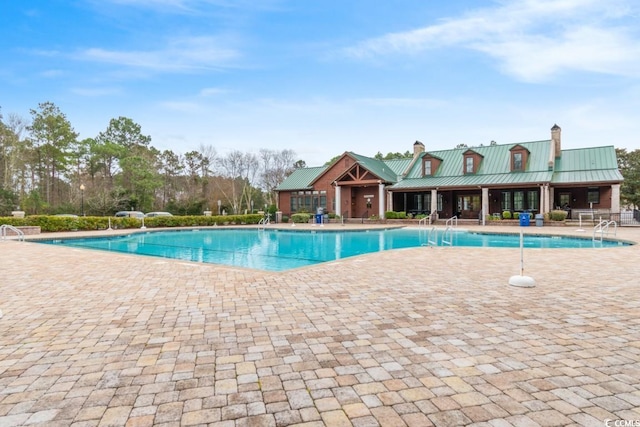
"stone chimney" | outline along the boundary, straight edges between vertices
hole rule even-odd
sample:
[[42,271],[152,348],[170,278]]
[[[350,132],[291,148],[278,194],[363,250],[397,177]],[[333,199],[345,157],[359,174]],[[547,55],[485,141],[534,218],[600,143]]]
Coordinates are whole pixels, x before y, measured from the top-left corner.
[[551,137],[552,145],[554,152],[554,157],[558,159],[561,155],[561,129],[557,124],[553,124],[555,125],[551,128]]
[[414,159],[418,157],[419,155],[425,151],[425,147],[423,143],[419,141],[416,141],[413,146],[413,157]]

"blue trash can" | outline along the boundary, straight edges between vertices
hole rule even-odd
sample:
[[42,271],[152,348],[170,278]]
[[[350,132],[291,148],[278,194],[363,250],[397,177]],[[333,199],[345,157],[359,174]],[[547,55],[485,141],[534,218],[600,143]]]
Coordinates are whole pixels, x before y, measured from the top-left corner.
[[320,214],[316,214],[315,216],[316,224],[322,224],[322,216],[324,215]]
[[530,216],[529,212],[521,212],[519,216],[520,227],[521,226],[529,226],[530,224]]

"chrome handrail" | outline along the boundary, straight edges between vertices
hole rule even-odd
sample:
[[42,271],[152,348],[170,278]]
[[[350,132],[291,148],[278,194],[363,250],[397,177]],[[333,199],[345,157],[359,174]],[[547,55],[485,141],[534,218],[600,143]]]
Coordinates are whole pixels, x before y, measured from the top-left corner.
[[18,236],[18,240],[24,241],[24,232],[16,227],[8,224],[4,224],[0,226],[0,236],[1,240],[5,240],[7,237],[7,231],[9,230],[13,232]]

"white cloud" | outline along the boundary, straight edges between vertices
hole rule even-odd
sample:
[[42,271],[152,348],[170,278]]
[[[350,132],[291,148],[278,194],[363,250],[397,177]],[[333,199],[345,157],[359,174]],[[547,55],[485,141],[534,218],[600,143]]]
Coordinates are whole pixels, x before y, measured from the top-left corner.
[[212,87],[210,88],[204,88],[200,90],[199,95],[201,97],[209,97],[218,95],[223,94],[228,92],[227,90],[219,88]]
[[439,23],[410,31],[390,34],[367,40],[345,50],[346,54],[358,59],[377,58],[395,55],[419,55],[428,50],[448,48],[460,48],[481,52],[495,59],[502,70],[520,80],[529,81],[542,81],[568,70],[586,71],[625,76],[640,77],[640,33],[633,22],[633,11],[624,0],[614,0],[607,2],[592,0],[524,0],[515,2],[507,2],[495,8],[479,9],[459,18],[445,20]]
[[191,72],[201,70],[217,69],[231,66],[234,60],[239,58],[240,54],[237,50],[227,47],[219,40],[214,37],[190,37],[170,40],[163,49],[155,50],[118,51],[99,48],[92,48],[82,51],[77,55],[79,59],[90,61],[115,64],[128,67],[144,69],[159,72]]
[[96,97],[116,95],[121,94],[122,90],[117,88],[101,87],[103,88],[98,87],[84,88],[79,87],[77,88],[70,88],[71,92],[78,95],[88,97]]
[[41,76],[47,78],[56,78],[61,76],[65,74],[64,73],[63,71],[59,69],[50,69],[44,71],[40,73]]
[[[237,9],[268,10],[277,8],[282,0],[261,0],[257,2],[253,0],[107,0],[112,4],[137,7],[149,9],[162,10],[170,12],[195,13],[202,10],[213,7],[229,9]],[[105,2],[105,0],[99,0],[100,4]],[[98,0],[94,0],[97,4]]]
[[200,113],[204,111],[203,106],[195,102],[183,101],[165,101],[160,104],[163,108],[171,111],[194,114],[195,113]]

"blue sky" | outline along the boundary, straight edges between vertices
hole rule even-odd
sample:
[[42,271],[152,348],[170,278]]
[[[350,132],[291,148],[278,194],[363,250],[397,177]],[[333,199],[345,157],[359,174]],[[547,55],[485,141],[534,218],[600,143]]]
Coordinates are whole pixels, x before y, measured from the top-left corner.
[[554,122],[561,126],[564,149],[604,145],[640,150],[640,4],[634,0],[515,0],[511,1],[337,0],[35,0],[3,2],[0,18],[0,112],[30,118],[29,110],[48,100],[59,107],[82,138],[95,137],[114,118],[125,116],[140,124],[156,148],[181,153],[212,145],[220,156],[236,149],[255,152],[262,148],[291,149],[311,167],[349,150],[364,155],[410,150],[417,139],[429,150],[452,148],[461,143],[475,145],[548,139]]

